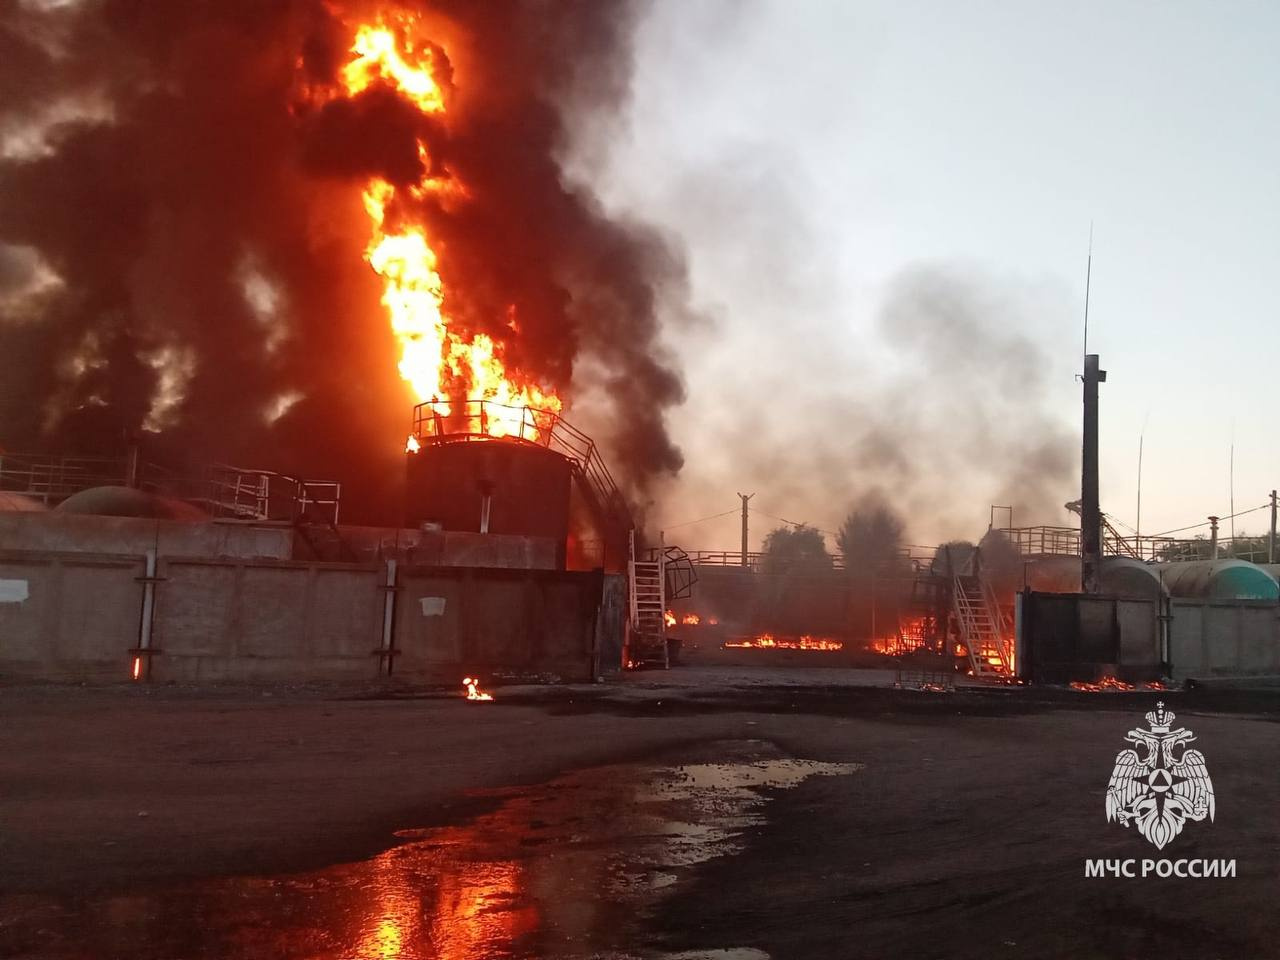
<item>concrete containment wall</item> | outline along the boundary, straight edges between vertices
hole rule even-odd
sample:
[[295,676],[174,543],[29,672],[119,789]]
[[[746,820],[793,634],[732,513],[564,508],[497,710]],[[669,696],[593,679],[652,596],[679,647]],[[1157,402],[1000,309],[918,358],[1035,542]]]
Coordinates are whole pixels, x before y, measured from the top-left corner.
[[[127,681],[140,643],[151,652],[139,654],[143,677],[155,681],[284,681],[374,679],[389,672],[408,681],[454,683],[470,672],[487,680],[528,675],[585,681],[616,665],[621,647],[621,577],[599,573],[185,557],[159,557],[154,580],[147,581],[145,556],[0,551],[0,676]],[[155,597],[150,622],[142,614],[148,581]]]
[[252,557],[287,559],[292,556],[294,532],[288,525],[233,522],[194,522],[49,513],[0,513],[0,549],[9,550],[143,555],[154,548],[161,556]]
[[[417,567],[402,570],[399,580],[394,633],[394,674],[441,682],[461,679],[465,674],[496,675],[545,675],[548,679],[592,680],[598,631],[605,628],[599,615],[604,597],[605,576],[598,572],[583,572]],[[621,644],[610,639],[598,644],[600,649],[619,650]]]
[[1169,646],[1173,677],[1177,679],[1192,677],[1280,674],[1280,604],[1263,601],[1209,601],[1174,599],[1171,603],[1171,616]]
[[170,558],[160,563],[152,644],[160,652],[154,657],[151,676],[156,680],[263,680],[371,678],[378,674],[377,650],[382,632],[383,596],[379,566],[260,561],[235,562]]
[[81,554],[33,556],[7,552],[0,555],[0,675],[36,678],[90,680],[124,680],[129,676],[130,660],[128,649],[138,643],[142,590],[138,580],[146,570],[140,557]]
[[375,561],[394,556],[407,563],[417,565],[468,567],[499,567],[519,569],[556,569],[557,543],[551,539],[525,536],[447,531],[398,530],[381,528],[341,526],[338,533],[360,561]]

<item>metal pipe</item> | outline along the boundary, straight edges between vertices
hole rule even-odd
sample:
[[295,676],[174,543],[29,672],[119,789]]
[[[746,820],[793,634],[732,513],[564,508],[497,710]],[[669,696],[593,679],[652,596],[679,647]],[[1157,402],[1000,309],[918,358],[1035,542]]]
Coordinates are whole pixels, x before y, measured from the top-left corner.
[[1210,523],[1210,545],[1211,559],[1216,560],[1219,556],[1219,545],[1218,541],[1219,521],[1220,518],[1216,516],[1209,516],[1208,519]]
[[1099,369],[1099,355],[1087,354],[1084,359],[1083,386],[1083,403],[1084,407],[1081,496],[1081,580],[1083,593],[1096,594],[1101,591],[1100,569],[1102,557],[1101,514],[1099,500],[1099,463],[1098,459],[1099,425],[1098,385],[1106,380],[1106,372]]
[[143,602],[139,636],[138,651],[133,666],[133,678],[137,680],[150,677],[150,656],[144,652],[150,650],[151,646],[153,627],[155,590],[157,570],[157,550],[148,548],[145,555],[145,563],[143,585]]
[[383,661],[386,675],[390,676],[393,671],[394,660],[393,639],[393,632],[397,570],[397,560],[393,558],[387,560],[385,584],[382,639]]

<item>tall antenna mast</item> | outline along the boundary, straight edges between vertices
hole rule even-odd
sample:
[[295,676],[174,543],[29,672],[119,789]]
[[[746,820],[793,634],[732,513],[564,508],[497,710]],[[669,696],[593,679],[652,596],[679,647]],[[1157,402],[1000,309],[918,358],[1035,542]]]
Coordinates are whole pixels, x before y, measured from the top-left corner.
[[1147,410],[1140,432],[1137,472],[1137,500],[1135,528],[1135,534],[1136,544],[1141,554],[1141,507],[1143,451],[1145,432],[1151,410]]
[[1088,251],[1086,281],[1086,293],[1084,309],[1084,322],[1083,355],[1087,355],[1088,351],[1088,327],[1091,274],[1092,244],[1093,236],[1093,222],[1091,219],[1090,228]]
[[[1232,543],[1232,555],[1234,555],[1236,550],[1234,521],[1236,512],[1234,508],[1234,438],[1232,435],[1229,458],[1230,512],[1231,510],[1230,527],[1230,531]],[[1234,434],[1234,422],[1232,428],[1232,434]]]

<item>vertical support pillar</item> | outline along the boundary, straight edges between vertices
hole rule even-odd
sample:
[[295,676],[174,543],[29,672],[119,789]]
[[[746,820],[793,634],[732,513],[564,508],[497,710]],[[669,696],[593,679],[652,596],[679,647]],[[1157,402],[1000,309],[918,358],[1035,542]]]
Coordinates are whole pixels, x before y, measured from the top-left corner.
[[750,567],[749,554],[749,546],[748,501],[753,498],[755,494],[745,495],[737,493],[741,500],[741,565],[745,568]]
[[134,681],[149,679],[151,674],[152,640],[154,616],[155,588],[157,581],[157,550],[153,548],[146,551],[144,574],[143,578],[138,578],[143,585],[143,599],[137,647],[132,651],[131,676]]
[[1106,372],[1099,369],[1099,355],[1090,353],[1084,357],[1083,388],[1083,438],[1081,503],[1082,589],[1085,594],[1098,594],[1101,590],[1100,572],[1102,555],[1101,514],[1099,499],[1099,408],[1098,385],[1106,380]]
[[384,589],[384,603],[380,665],[382,674],[392,676],[394,664],[394,635],[395,595],[397,588],[397,559],[391,558],[386,561],[386,567]]
[[1219,525],[1219,517],[1215,516],[1209,516],[1208,519],[1210,523],[1210,558],[1216,561],[1219,557],[1219,545],[1218,541]]

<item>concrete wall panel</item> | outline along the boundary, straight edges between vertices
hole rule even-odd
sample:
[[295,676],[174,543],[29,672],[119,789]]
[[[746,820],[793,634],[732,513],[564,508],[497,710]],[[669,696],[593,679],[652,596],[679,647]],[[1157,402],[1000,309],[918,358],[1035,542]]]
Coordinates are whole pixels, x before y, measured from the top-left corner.
[[86,672],[125,678],[124,667],[130,660],[127,650],[137,646],[142,602],[142,587],[135,579],[144,575],[143,562],[135,560],[85,562],[67,560],[62,563],[62,579],[54,655],[60,664],[84,663]]
[[156,661],[155,676],[169,678],[166,665],[182,657],[230,657],[235,653],[233,639],[237,627],[236,616],[237,565],[173,560],[159,564],[159,573],[163,580],[157,587],[156,596],[153,646],[163,651]]
[[600,626],[597,616],[603,599],[603,579],[599,573],[439,568],[409,568],[402,571],[395,631],[395,673],[404,676],[418,676],[444,682],[459,680],[466,673],[540,674],[582,680],[592,678],[597,629],[614,629],[617,625]]
[[384,592],[380,587],[383,582],[381,570],[322,567],[318,566],[311,569],[314,580],[311,603],[312,614],[310,644],[312,655],[319,658],[334,657],[355,658],[366,665],[370,675],[376,671],[377,661],[374,652],[381,644]]
[[312,580],[307,567],[273,567],[257,566],[240,568],[240,587],[236,600],[238,628],[235,638],[236,654],[242,657],[301,657],[309,654],[307,627],[312,608],[310,604]]
[[25,585],[26,598],[0,603],[0,674],[58,679],[128,679],[131,660],[128,651],[137,644],[142,592],[138,579],[144,570],[141,558],[79,554],[32,554],[12,553],[0,560],[0,581]]
[[1280,673],[1280,604],[1268,601],[1207,601],[1191,599],[1174,599],[1171,604],[1170,655],[1174,677],[1178,679],[1200,676],[1241,676]]
[[144,555],[148,549],[157,549],[160,556],[262,558],[288,559],[292,554],[294,531],[286,524],[248,524],[240,522],[194,522],[50,513],[0,512],[0,544],[7,550]]

